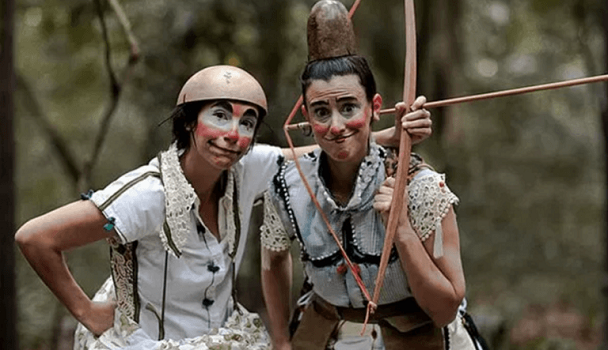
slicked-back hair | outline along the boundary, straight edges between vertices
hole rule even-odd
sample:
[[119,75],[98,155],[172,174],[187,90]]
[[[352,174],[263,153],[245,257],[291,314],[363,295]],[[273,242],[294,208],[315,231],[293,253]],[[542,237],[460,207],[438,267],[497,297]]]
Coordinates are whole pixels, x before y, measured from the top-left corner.
[[306,92],[313,80],[323,80],[327,82],[334,76],[343,76],[353,74],[357,76],[366,93],[366,98],[371,103],[376,92],[376,85],[375,80],[367,61],[364,57],[356,55],[350,55],[341,57],[312,61],[307,64],[301,76],[302,93],[306,102]]
[[[191,147],[191,138],[192,132],[196,129],[199,113],[206,105],[218,100],[212,100],[210,101],[200,101],[184,103],[174,108],[171,114],[170,118],[172,121],[172,143],[177,141],[177,148],[187,150]],[[253,145],[256,136],[265,116],[262,110],[256,107],[258,111],[258,116],[253,138],[251,145]]]

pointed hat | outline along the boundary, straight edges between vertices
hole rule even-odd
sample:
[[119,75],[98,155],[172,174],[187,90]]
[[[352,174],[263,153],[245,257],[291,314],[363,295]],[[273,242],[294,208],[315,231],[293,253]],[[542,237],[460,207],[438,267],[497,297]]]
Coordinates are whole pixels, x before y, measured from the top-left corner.
[[340,1],[334,0],[321,0],[316,3],[311,10],[308,20],[307,31],[309,62],[317,60],[352,55],[357,53],[355,36],[352,24],[348,12],[345,7]]

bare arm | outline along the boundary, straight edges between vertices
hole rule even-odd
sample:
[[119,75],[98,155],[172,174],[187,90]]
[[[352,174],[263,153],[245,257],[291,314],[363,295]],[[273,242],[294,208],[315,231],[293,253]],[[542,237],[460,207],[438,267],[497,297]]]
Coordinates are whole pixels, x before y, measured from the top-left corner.
[[[437,258],[433,256],[434,232],[424,243],[416,234],[410,223],[407,206],[404,206],[400,215],[396,234],[395,243],[403,269],[406,273],[409,285],[414,297],[423,310],[431,317],[436,325],[440,327],[447,325],[455,318],[457,310],[465,294],[465,280],[460,255],[459,234],[454,211],[451,206],[441,224],[443,233],[443,255]],[[390,207],[390,199],[392,199],[392,185],[394,185],[394,179],[390,178],[385,182],[390,186],[384,186],[379,190],[374,207],[385,215]]]
[[263,292],[269,318],[269,326],[273,344],[273,348],[277,350],[286,350],[291,349],[289,332],[290,301],[292,280],[292,258],[289,250],[277,252],[262,248],[262,257],[265,262],[262,271],[262,282]]
[[114,305],[110,303],[95,303],[91,301],[74,279],[65,262],[63,252],[109,237],[114,234],[114,230],[107,232],[102,228],[107,221],[97,207],[90,201],[78,201],[62,207],[27,222],[16,233],[15,239],[24,256],[43,281],[72,314],[79,321],[95,334],[99,335],[112,326],[113,321]]
[[[294,148],[295,152],[295,157],[297,158],[305,154],[313,151],[320,147],[319,146],[315,144],[312,145],[296,147]],[[284,157],[288,160],[293,160],[294,158],[294,153],[288,148],[282,148],[281,150],[283,154]]]
[[401,260],[402,266],[406,273],[413,295],[419,304],[429,315],[438,326],[445,326],[455,318],[457,310],[465,294],[465,281],[460,256],[459,235],[454,211],[451,207],[448,213],[442,222],[444,255],[438,258],[433,257],[433,246],[435,234],[424,242],[417,236],[407,220],[407,224],[398,226],[395,243]]

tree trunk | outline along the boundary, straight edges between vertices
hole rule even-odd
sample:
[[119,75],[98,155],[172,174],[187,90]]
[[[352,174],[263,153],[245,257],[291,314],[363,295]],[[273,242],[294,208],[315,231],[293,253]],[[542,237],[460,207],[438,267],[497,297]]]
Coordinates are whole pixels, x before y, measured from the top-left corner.
[[18,343],[16,325],[17,318],[16,311],[15,263],[13,234],[15,229],[14,184],[14,158],[15,150],[13,128],[13,120],[14,108],[13,93],[15,84],[13,58],[14,17],[15,5],[14,0],[4,0],[2,11],[2,40],[0,56],[0,214],[0,281],[0,319],[4,322],[0,330],[0,342],[2,349],[11,350],[18,350]]
[[[605,99],[602,109],[602,119],[605,160],[604,162],[605,176],[605,213],[604,232],[606,232],[604,236],[605,252],[605,269],[603,282],[601,286],[604,297],[604,311],[603,344],[602,349],[608,349],[608,104]],[[608,53],[608,1],[604,1],[603,12],[603,19],[601,22],[603,26],[604,35],[605,53]],[[605,61],[606,68],[608,68],[608,61]]]

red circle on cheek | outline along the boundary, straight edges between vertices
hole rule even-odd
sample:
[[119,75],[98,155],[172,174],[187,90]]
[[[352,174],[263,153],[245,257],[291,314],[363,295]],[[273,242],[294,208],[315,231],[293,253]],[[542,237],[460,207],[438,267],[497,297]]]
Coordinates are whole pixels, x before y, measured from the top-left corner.
[[252,138],[248,137],[240,137],[237,142],[238,146],[242,149],[246,149],[251,144],[252,140]]
[[325,134],[329,130],[329,126],[319,125],[321,124],[314,124],[313,127],[314,132],[320,134]]
[[212,138],[210,139],[222,137],[225,133],[225,132],[220,130],[216,128],[209,127],[204,124],[200,122],[199,122],[195,131],[198,136],[206,138]]
[[364,117],[353,120],[350,121],[346,124],[348,128],[355,129],[359,129],[363,128],[366,124],[366,121],[367,119],[365,114]]
[[339,159],[343,159],[347,158],[348,154],[348,152],[346,151],[340,151],[337,156]]

